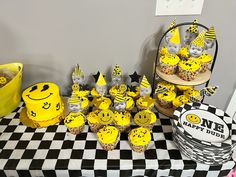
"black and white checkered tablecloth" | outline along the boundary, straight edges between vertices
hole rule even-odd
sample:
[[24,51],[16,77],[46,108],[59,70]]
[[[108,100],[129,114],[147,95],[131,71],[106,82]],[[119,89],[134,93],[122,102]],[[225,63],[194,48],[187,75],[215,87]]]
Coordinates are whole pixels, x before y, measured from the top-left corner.
[[95,134],[90,131],[87,124],[82,134],[75,136],[69,133],[63,122],[58,125],[51,126],[47,128],[37,129],[28,128],[19,122],[19,113],[23,107],[23,103],[18,107],[14,112],[0,120],[0,177],[10,176],[15,177],[44,177],[53,177],[57,176],[61,177],[96,176],[120,177],[131,176],[167,176],[182,177],[189,176],[202,177],[206,176],[211,177],[222,176],[226,176],[235,165],[233,160],[219,166],[210,166],[194,162],[179,152],[172,140],[172,129],[170,119],[161,115],[153,129],[151,142],[148,149],[143,153],[137,153],[132,151],[127,141],[127,134],[122,134],[121,139],[115,150],[108,152],[103,150],[97,140]]

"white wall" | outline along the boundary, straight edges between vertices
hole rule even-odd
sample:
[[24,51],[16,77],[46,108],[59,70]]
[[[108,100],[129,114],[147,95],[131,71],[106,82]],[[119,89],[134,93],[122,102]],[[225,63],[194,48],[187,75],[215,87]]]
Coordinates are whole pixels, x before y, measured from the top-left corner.
[[[157,44],[161,33],[164,27],[170,23],[174,17],[173,16],[159,17],[154,17],[155,9],[155,0],[101,0],[97,1],[91,0],[43,0],[39,1],[25,0],[20,1],[16,0],[6,1],[0,0],[0,63],[6,63],[14,61],[20,61],[24,63],[23,88],[39,81],[52,81],[60,85],[61,90],[63,94],[67,93],[70,81],[70,74],[73,66],[79,62],[86,75],[94,73],[100,70],[105,73],[110,73],[111,67],[118,63],[122,68],[124,74],[129,74],[136,70],[143,74],[147,74],[151,81],[152,66],[156,53]],[[219,45],[219,52],[214,72],[211,81],[212,85],[216,84],[220,86],[220,91],[213,97],[205,100],[208,102],[224,109],[228,103],[230,97],[236,85],[235,73],[236,67],[236,62],[234,57],[236,36],[235,31],[236,26],[234,23],[236,1],[232,0],[223,1],[215,0],[205,0],[203,11],[202,15],[197,17],[201,23],[215,26]],[[191,21],[196,17],[194,16],[177,16],[177,22]]]

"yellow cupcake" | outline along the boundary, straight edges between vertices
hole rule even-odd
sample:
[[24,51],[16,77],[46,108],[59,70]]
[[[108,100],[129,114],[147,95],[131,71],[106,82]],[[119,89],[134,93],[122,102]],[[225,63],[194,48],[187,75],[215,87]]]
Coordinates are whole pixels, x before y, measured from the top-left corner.
[[185,95],[179,95],[181,96],[177,96],[173,101],[173,106],[176,108],[180,106],[189,102],[190,101],[189,98]]
[[95,124],[99,124],[99,120],[98,116],[99,110],[97,110],[90,112],[87,116],[87,120],[91,123]]
[[135,90],[132,90],[129,88],[128,87],[127,96],[129,96],[135,99],[139,97],[140,95],[140,87],[139,86],[135,86]]
[[151,141],[151,134],[149,130],[146,128],[141,127],[133,129],[132,129],[129,135],[129,139],[132,144],[137,146],[141,146],[146,145]]
[[199,60],[204,63],[207,63],[212,61],[212,56],[210,54],[204,53],[198,57]]
[[116,146],[118,141],[119,135],[119,131],[116,127],[112,126],[106,126],[102,128],[97,132],[97,136],[98,140],[103,148],[103,149],[108,151],[113,150]]
[[165,108],[171,108],[172,106],[172,102],[175,98],[176,97],[176,93],[173,91],[168,91],[157,95],[157,98],[160,105],[161,106]]
[[137,104],[138,109],[142,110],[145,109],[152,109],[154,105],[154,100],[149,96],[145,96],[147,97],[140,97],[136,102],[136,106]]
[[84,114],[83,114],[80,112],[77,113],[71,112],[70,111],[69,115],[67,115],[64,121],[64,123],[68,128],[72,134],[80,134],[83,130],[85,122],[85,118]]
[[126,109],[127,111],[131,111],[132,110],[134,106],[134,102],[133,98],[129,96],[126,96],[124,97],[126,101]]
[[158,81],[157,87],[161,86],[162,87],[166,88],[171,91],[174,91],[175,89],[175,85],[166,81],[160,81],[159,83]]
[[152,124],[156,122],[157,118],[156,119],[156,114],[149,110],[145,110],[145,112],[147,112],[151,115],[151,119],[150,124]]
[[194,72],[198,70],[199,70],[201,65],[199,60],[191,58],[188,60],[183,60],[179,62],[179,68],[183,70]]
[[116,125],[124,126],[129,125],[130,125],[131,114],[128,112],[127,111],[123,112],[119,112],[115,111],[114,113],[114,117],[113,121],[115,124]]
[[189,98],[191,95],[192,97],[199,96],[200,95],[200,91],[192,88],[193,89],[189,89],[185,91],[184,92],[183,94]]
[[105,97],[96,97],[98,98],[94,98],[92,102],[96,108],[96,109],[105,110],[103,109],[108,109],[112,103],[112,102],[109,98]]
[[115,97],[119,91],[120,94],[124,94],[126,90],[121,90],[120,91],[119,86],[112,86],[110,90],[109,89],[109,94],[113,97]]
[[178,56],[173,54],[166,54],[168,55],[164,55],[160,57],[160,62],[168,65],[177,65],[178,64],[180,60]]

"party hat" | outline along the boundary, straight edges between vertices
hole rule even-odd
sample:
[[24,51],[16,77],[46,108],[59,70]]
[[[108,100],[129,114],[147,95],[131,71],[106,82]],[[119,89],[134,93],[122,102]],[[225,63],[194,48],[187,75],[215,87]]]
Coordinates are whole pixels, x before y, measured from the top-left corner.
[[80,68],[78,64],[77,65],[74,70],[73,73],[74,76],[84,76],[84,74],[82,70]]
[[102,86],[106,85],[106,82],[101,72],[99,72],[99,76],[97,81],[96,84],[96,85],[101,86]]
[[198,47],[199,47],[203,48],[204,46],[204,42],[205,30],[204,30],[190,43],[192,44]]
[[72,94],[70,98],[68,99],[68,103],[71,104],[80,104],[80,100],[78,96],[76,94]]
[[124,94],[117,93],[114,100],[114,103],[120,103],[124,101],[125,99],[123,95]]
[[141,82],[140,87],[142,88],[146,88],[150,87],[150,84],[147,79],[145,75],[144,75]]
[[172,42],[174,44],[180,44],[180,41],[179,30],[177,27],[172,34],[171,39],[170,37],[170,42]]
[[198,33],[198,26],[197,25],[193,25],[196,23],[198,23],[198,20],[196,19],[193,21],[194,24],[191,24],[187,29],[186,31],[192,33]]
[[215,40],[216,39],[215,30],[213,26],[212,25],[206,33],[205,32],[205,37],[206,39]]
[[114,68],[113,69],[112,75],[115,76],[121,76],[121,71],[120,66],[116,64]]

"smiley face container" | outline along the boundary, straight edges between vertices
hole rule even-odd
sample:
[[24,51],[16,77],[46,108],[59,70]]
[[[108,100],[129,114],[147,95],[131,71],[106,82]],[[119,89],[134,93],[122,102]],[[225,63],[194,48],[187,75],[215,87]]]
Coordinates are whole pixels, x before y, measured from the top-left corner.
[[35,121],[47,121],[63,114],[64,109],[64,105],[60,96],[59,92],[59,88],[56,84],[48,82],[42,82],[33,85],[24,90],[22,97],[26,105],[27,113],[28,118],[29,118]]

